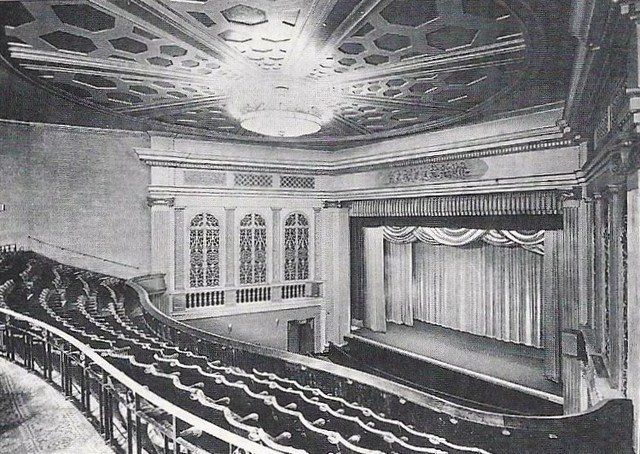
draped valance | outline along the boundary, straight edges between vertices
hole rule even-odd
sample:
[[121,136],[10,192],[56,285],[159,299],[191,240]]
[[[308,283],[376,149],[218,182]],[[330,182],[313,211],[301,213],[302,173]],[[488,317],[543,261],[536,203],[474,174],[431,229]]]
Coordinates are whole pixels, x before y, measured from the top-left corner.
[[350,207],[350,216],[357,217],[418,216],[479,216],[524,215],[554,215],[562,213],[557,191],[531,191],[529,192],[518,192],[427,197],[371,200],[358,200],[345,203]]
[[530,232],[526,231],[470,229],[464,228],[441,228],[419,227],[399,227],[385,226],[383,230],[383,237],[390,242],[399,243],[407,243],[417,241],[435,245],[462,246],[480,241],[496,246],[519,246],[532,252],[542,255],[544,254],[544,238],[545,234],[544,230]]

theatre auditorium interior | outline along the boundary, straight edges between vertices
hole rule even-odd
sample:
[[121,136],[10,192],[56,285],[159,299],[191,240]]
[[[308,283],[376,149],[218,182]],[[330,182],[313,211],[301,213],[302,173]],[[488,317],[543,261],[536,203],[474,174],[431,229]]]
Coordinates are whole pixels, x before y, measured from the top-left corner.
[[522,453],[623,454],[640,452],[640,0],[0,0],[0,453],[228,453]]

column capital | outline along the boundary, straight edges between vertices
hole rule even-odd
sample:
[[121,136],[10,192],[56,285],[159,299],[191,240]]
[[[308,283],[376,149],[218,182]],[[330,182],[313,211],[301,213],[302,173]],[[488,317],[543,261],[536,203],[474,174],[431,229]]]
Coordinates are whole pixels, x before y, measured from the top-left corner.
[[169,196],[147,196],[147,204],[149,207],[164,206],[170,208],[174,206],[175,202],[175,197]]
[[583,190],[581,186],[574,186],[570,188],[560,189],[558,191],[558,196],[561,202],[564,203],[570,201],[580,201],[583,197]]
[[616,176],[626,176],[627,174],[636,170],[640,167],[640,142],[628,140],[622,143],[621,146],[612,153],[607,163],[608,168],[611,173]]

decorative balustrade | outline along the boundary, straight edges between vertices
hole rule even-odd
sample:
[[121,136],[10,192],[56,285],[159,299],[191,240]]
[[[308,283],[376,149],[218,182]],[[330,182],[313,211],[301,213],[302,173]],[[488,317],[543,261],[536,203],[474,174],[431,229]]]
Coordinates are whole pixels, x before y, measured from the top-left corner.
[[186,308],[188,309],[217,306],[223,306],[225,303],[225,292],[222,290],[209,290],[207,291],[200,291],[190,292],[185,294]]
[[18,248],[16,244],[7,244],[3,245],[0,245],[0,253],[4,253],[17,252],[18,250]]
[[304,282],[279,283],[257,286],[227,287],[219,289],[188,290],[183,292],[173,292],[174,301],[173,312],[180,312],[182,307],[186,310],[225,307],[238,304],[263,303],[304,298],[321,298],[321,282],[308,281]]
[[283,285],[281,289],[281,299],[301,298],[306,296],[307,287],[306,284],[303,283],[299,284],[293,284]]
[[244,303],[271,301],[271,286],[262,286],[260,287],[256,287],[240,288],[235,291],[236,297],[236,302],[241,304]]

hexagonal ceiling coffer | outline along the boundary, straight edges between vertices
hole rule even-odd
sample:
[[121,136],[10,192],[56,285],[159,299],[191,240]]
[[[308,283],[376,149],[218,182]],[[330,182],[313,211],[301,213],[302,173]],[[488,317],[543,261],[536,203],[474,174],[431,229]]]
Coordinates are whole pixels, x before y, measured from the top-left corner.
[[109,41],[115,49],[119,50],[133,54],[138,54],[147,51],[148,49],[147,45],[141,42],[128,37],[123,37],[110,40]]
[[228,42],[242,43],[247,42],[252,40],[252,38],[241,33],[235,30],[226,30],[218,35],[219,37]]
[[267,22],[267,18],[266,14],[263,10],[242,4],[239,4],[220,12],[225,18],[229,22],[237,23],[245,25],[256,25]]
[[431,46],[443,50],[448,50],[470,45],[477,35],[478,31],[457,26],[451,26],[449,25],[426,35],[427,43]]
[[87,54],[97,49],[97,47],[91,39],[81,36],[61,31],[57,31],[40,36],[40,38],[56,48],[60,50],[63,50]]
[[508,15],[508,11],[502,7],[499,3],[493,0],[463,0],[462,5],[464,13],[491,19],[496,19]]
[[419,1],[413,0],[395,0],[383,9],[380,14],[387,22],[391,24],[408,26],[412,27],[416,27],[432,21],[438,18],[438,14],[437,5],[435,0],[423,0]]
[[339,48],[340,51],[346,54],[353,55],[355,55],[361,53],[365,50],[365,48],[362,44],[358,43],[343,43]]
[[186,55],[187,51],[183,48],[179,46],[175,45],[162,45],[164,46],[160,46],[160,52],[165,55],[167,55],[171,57],[178,57]]
[[391,33],[388,33],[374,40],[374,44],[381,50],[393,51],[397,51],[401,49],[409,47],[411,43],[409,38],[404,35],[395,34]]
[[374,55],[369,55],[363,59],[365,62],[371,65],[377,65],[385,63],[389,61],[389,57],[381,55],[373,54]]
[[189,16],[190,15],[199,22],[203,25],[208,28],[216,24],[206,13],[193,11],[188,11]]
[[83,4],[72,4],[66,5],[52,5],[51,8],[58,17],[63,23],[94,32],[102,31],[111,29],[115,27],[115,18],[89,5]]
[[148,62],[153,65],[158,66],[164,67],[168,67],[173,65],[172,61],[161,57],[152,57],[147,59]]

